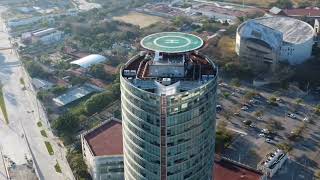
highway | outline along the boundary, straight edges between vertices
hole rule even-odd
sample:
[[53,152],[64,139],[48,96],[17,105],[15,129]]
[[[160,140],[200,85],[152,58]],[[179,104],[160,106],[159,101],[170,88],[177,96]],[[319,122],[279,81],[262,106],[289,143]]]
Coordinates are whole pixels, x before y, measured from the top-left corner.
[[[46,114],[43,109],[40,102],[36,99],[36,94],[30,82],[30,78],[23,68],[19,59],[14,50],[10,49],[0,49],[0,79],[3,86],[3,90],[5,102],[9,119],[9,124],[5,124],[2,113],[0,113],[0,137],[1,153],[12,160],[17,165],[27,164],[26,157],[33,160],[36,172],[40,180],[73,180],[74,178],[71,170],[66,160],[65,155],[66,151],[64,147],[58,146],[58,138],[54,137],[50,130]],[[11,47],[8,34],[6,31],[4,20],[0,18],[0,47]],[[49,155],[44,143],[44,141],[48,141],[53,145],[54,155]],[[2,159],[0,162],[0,178],[1,180],[5,172]],[[62,170],[62,173],[56,173],[54,166],[58,162]],[[48,137],[46,138],[41,135],[40,130],[46,129]],[[26,89],[24,90],[19,78],[24,79]],[[43,127],[39,128],[37,125],[37,121],[42,121]],[[0,14],[5,11],[5,7],[0,7]]]

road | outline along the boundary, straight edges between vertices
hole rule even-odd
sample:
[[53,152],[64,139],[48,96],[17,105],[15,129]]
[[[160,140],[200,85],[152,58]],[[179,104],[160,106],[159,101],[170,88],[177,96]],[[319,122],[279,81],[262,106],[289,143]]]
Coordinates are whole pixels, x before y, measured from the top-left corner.
[[[3,88],[4,97],[9,119],[9,124],[4,123],[2,114],[1,113],[0,128],[0,144],[2,147],[2,153],[13,161],[18,165],[26,164],[26,156],[29,159],[33,159],[36,169],[36,171],[40,179],[47,180],[74,179],[72,172],[65,158],[65,148],[58,146],[57,138],[53,136],[50,130],[46,115],[41,105],[37,100],[35,94],[36,94],[31,84],[29,78],[16,54],[13,50],[7,49],[9,50],[0,50],[0,78]],[[9,35],[6,31],[4,20],[0,18],[0,47],[10,47]],[[45,146],[44,141],[48,141],[52,144],[55,154],[50,156]],[[54,166],[58,162],[62,170],[62,173],[56,173]],[[45,129],[49,137],[46,138],[41,135],[40,130]],[[26,90],[21,89],[23,86],[20,81],[20,77],[24,79]],[[41,120],[44,127],[39,128],[36,123]],[[5,7],[0,7],[0,14],[5,11]],[[2,176],[3,172],[1,167],[0,172]],[[2,162],[0,166],[3,167]]]

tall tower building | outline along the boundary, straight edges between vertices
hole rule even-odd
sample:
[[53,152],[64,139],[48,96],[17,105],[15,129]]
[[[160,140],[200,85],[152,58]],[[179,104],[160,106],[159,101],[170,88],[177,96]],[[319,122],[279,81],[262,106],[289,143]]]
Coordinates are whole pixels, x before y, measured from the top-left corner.
[[204,45],[203,40],[194,35],[175,32],[166,32],[149,35],[141,41],[141,46],[146,50],[141,52],[128,61],[121,70],[121,93],[123,128],[124,162],[125,180],[180,180],[184,179],[197,180],[211,180],[213,175],[215,132],[217,78],[218,72],[214,64],[206,57],[196,51]]

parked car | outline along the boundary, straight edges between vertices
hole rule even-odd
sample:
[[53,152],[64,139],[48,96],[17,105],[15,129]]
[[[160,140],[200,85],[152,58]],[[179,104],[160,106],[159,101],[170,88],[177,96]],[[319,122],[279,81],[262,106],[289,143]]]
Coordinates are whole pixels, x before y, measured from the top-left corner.
[[253,122],[249,120],[245,120],[243,121],[242,121],[245,125],[250,126],[252,123]]
[[240,109],[245,111],[248,110],[248,107],[246,106],[244,106]]
[[309,122],[309,119],[310,118],[306,117],[302,120],[305,122]]

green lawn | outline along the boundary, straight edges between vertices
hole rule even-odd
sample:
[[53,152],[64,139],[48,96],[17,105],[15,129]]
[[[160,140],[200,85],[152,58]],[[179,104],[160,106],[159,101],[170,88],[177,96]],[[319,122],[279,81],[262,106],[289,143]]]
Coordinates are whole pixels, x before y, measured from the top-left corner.
[[58,162],[57,162],[55,166],[54,165],[56,172],[61,173],[62,173],[61,168]]
[[2,87],[2,85],[0,85],[0,107],[4,117],[4,119],[7,125],[9,123],[8,118],[8,116],[5,103],[4,98]]
[[42,136],[44,137],[48,137],[45,130],[42,130],[40,131]]
[[45,144],[48,151],[50,155],[53,155],[54,153],[52,146],[50,143],[51,142],[45,141]]

